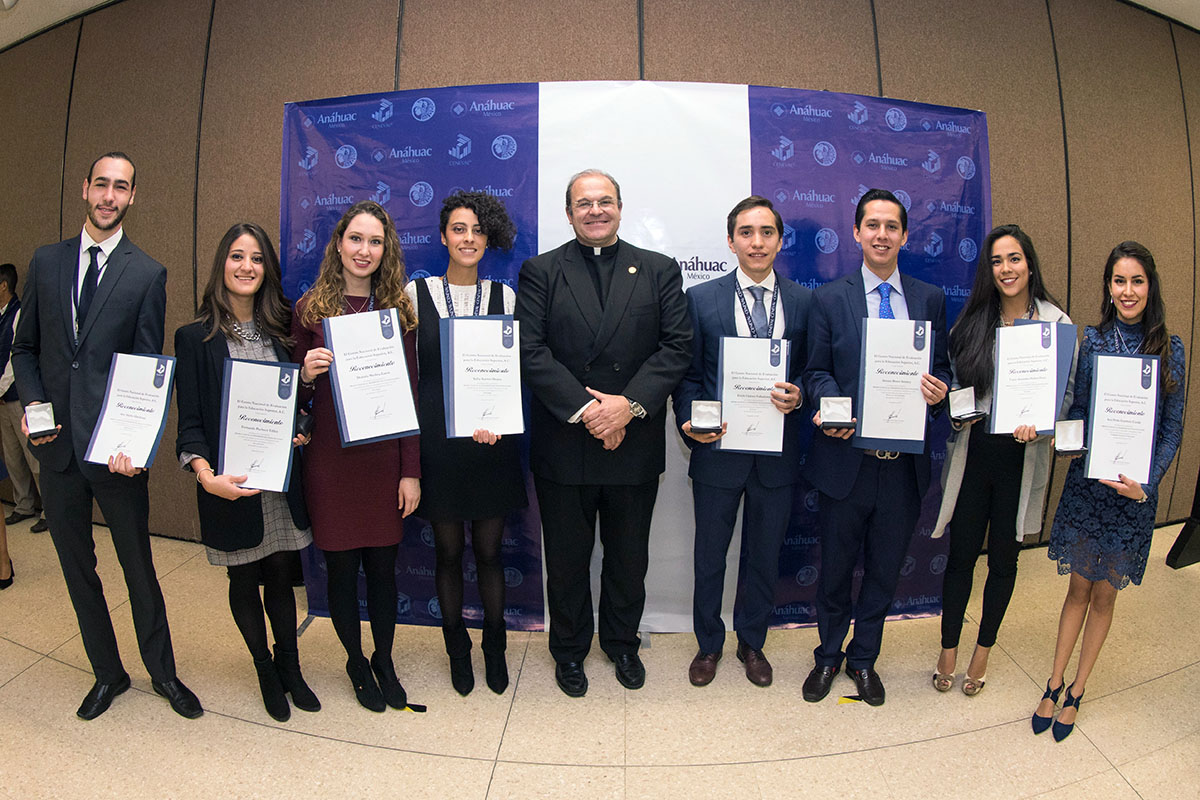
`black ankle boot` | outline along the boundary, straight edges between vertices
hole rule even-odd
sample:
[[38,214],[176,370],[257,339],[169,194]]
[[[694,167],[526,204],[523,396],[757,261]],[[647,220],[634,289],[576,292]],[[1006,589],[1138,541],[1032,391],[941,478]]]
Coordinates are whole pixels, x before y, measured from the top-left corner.
[[506,648],[506,628],[503,620],[497,625],[486,621],[483,629],[482,648],[484,654],[486,683],[491,690],[498,694],[503,694],[509,685],[509,678],[505,654]]
[[449,657],[451,678],[454,689],[461,695],[466,696],[473,690],[475,684],[470,654],[472,644],[464,622],[460,619],[454,627],[443,626],[443,634],[447,653]]
[[274,661],[281,680],[287,692],[291,694],[292,703],[299,709],[310,712],[315,712],[321,709],[319,700],[304,680],[299,666],[298,649],[284,649],[277,643],[274,647]]
[[376,712],[383,712],[387,707],[383,696],[372,674],[372,667],[361,654],[356,657],[352,657],[347,661],[346,671],[353,684],[357,701],[366,709]]
[[290,717],[290,708],[280,676],[273,661],[269,657],[261,660],[254,658],[254,665],[256,670],[265,709],[272,718],[280,722],[287,721]]
[[372,655],[370,663],[375,675],[378,679],[380,689],[387,704],[393,708],[399,710],[405,709],[407,705],[407,695],[395,672],[393,661],[390,657],[377,652]]

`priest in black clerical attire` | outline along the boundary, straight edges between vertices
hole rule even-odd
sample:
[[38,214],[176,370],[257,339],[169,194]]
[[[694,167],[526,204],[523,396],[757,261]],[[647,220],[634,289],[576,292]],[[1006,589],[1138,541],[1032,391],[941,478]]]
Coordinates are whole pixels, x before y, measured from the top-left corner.
[[666,402],[690,364],[692,335],[679,265],[668,256],[639,248],[617,238],[622,205],[619,185],[610,175],[590,168],[571,177],[566,190],[566,214],[577,238],[525,262],[520,271],[515,314],[520,323],[522,373],[533,394],[531,413],[531,464],[541,515],[550,618],[549,641],[559,687],[570,696],[584,696],[588,685],[584,665],[594,630],[589,568],[598,516],[604,552],[599,605],[599,645],[615,666],[616,677],[628,690],[642,687],[645,677],[637,636],[645,601],[649,530],[660,475],[664,471]]

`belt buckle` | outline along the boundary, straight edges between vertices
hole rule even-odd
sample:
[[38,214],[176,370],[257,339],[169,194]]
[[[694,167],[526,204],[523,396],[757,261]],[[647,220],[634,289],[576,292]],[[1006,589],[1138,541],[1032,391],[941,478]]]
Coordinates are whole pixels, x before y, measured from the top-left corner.
[[891,451],[875,450],[874,453],[877,459],[885,461],[898,459],[899,455],[899,451]]

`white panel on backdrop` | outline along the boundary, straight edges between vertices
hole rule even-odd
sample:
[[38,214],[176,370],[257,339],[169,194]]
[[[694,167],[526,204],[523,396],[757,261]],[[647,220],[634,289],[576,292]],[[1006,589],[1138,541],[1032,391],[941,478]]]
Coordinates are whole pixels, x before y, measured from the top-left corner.
[[751,193],[748,87],[740,85],[638,82],[568,82],[539,84],[538,249],[542,253],[574,237],[565,214],[565,190],[568,177],[585,168],[599,168],[613,175],[621,185],[623,208],[620,236],[635,245],[671,255],[681,261],[725,262],[725,272],[734,262],[726,245],[725,218],[731,206]]

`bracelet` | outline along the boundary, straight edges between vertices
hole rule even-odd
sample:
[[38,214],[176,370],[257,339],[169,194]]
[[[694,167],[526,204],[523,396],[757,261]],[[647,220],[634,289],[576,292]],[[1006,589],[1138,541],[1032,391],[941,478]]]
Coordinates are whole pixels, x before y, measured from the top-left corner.
[[206,471],[213,473],[215,478],[215,471],[210,467],[206,467],[196,472],[196,479],[197,483],[202,483],[200,479],[201,474]]

